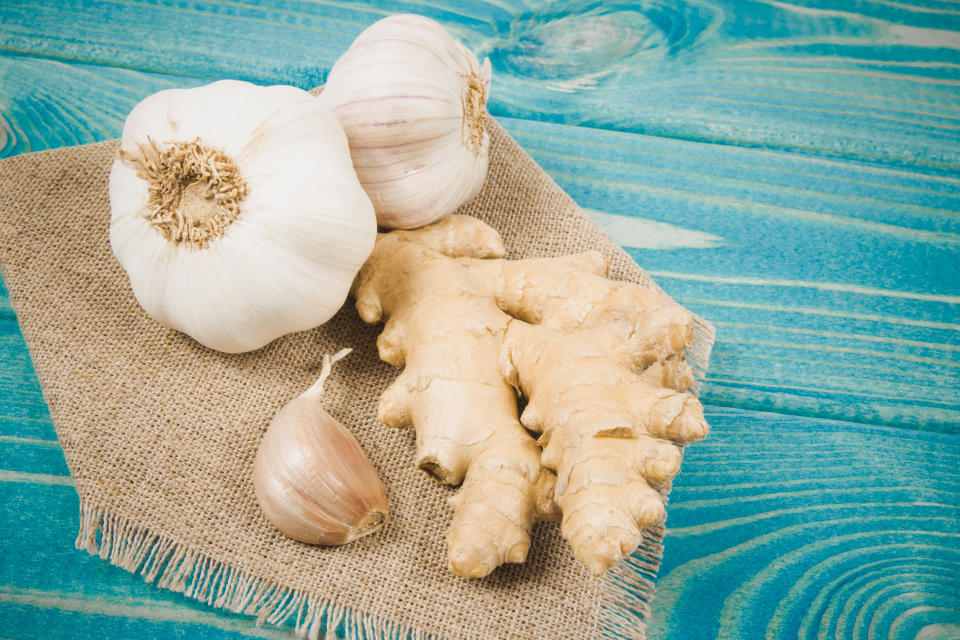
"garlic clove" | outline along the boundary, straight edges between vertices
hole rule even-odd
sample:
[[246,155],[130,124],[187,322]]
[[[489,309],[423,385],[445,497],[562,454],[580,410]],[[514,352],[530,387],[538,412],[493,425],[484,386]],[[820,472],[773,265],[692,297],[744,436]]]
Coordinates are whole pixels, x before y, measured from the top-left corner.
[[325,356],[324,369],[318,382],[306,392],[283,407],[269,425],[254,461],[253,481],[257,499],[265,516],[283,533],[297,540],[311,544],[341,545],[374,532],[383,526],[387,517],[387,498],[385,489],[373,465],[349,430],[325,411],[321,405],[322,384],[329,372],[330,364],[350,351],[346,349],[333,357]]

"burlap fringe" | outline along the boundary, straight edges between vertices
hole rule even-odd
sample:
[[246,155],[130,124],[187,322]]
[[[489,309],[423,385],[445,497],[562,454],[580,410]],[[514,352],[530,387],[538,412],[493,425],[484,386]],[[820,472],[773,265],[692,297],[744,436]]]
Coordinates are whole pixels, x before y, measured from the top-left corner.
[[372,640],[442,640],[439,636],[345,607],[322,597],[257,577],[189,549],[163,536],[149,532],[124,518],[107,512],[80,497],[80,526],[76,546],[132,573],[140,573],[147,582],[154,583],[161,588],[178,592],[212,606],[256,617],[256,624],[286,625],[292,622],[295,633],[311,640],[345,638],[362,638]]
[[[256,624],[286,625],[292,622],[295,634],[311,639],[363,638],[367,640],[442,640],[439,636],[345,607],[325,598],[254,576],[189,549],[165,537],[148,531],[121,517],[93,505],[80,497],[80,525],[76,546],[132,573],[141,573],[145,581],[216,607],[256,617]],[[662,531],[648,530],[637,552],[607,571],[595,637],[614,640],[644,640],[650,600],[654,592],[654,582],[662,551]]]
[[663,527],[644,530],[643,539],[635,553],[619,562],[607,572],[602,595],[597,628],[599,638],[614,640],[643,640],[646,636],[646,623],[650,614],[650,603],[655,591],[655,581],[662,557]]
[[694,314],[694,342],[685,352],[687,362],[693,370],[694,376],[694,385],[692,391],[695,395],[699,395],[709,364],[709,356],[716,337],[716,331],[713,325]]

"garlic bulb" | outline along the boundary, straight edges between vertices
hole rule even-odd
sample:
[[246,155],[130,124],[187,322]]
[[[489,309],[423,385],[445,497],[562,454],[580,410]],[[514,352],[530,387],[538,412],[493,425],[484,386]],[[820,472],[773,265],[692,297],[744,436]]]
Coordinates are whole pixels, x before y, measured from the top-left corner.
[[308,93],[289,85],[264,87],[226,79],[200,88],[165,90],[147,97],[132,110],[124,125],[120,150],[110,172],[109,190],[111,211],[110,241],[115,256],[127,272],[133,292],[143,309],[159,323],[186,333],[207,347],[230,353],[254,350],[285,334],[318,326],[328,320],[344,303],[354,276],[372,249],[376,232],[375,213],[353,170],[346,138],[335,117]]
[[455,39],[437,22],[418,15],[394,15],[377,22],[362,32],[333,66],[320,98],[332,107],[347,134],[357,174],[373,203],[379,224],[391,228],[413,228],[428,224],[453,212],[478,194],[487,173],[489,137],[484,127],[491,71],[488,59],[481,68],[474,54]]
[[332,356],[325,356],[319,380],[303,394],[284,406],[275,416],[268,428],[255,458],[253,480],[257,499],[266,517],[285,534],[302,542],[327,545],[343,544],[373,532],[384,525],[387,514],[387,495],[375,469],[352,434],[321,407],[322,385],[329,373],[332,363],[349,353],[348,348]]

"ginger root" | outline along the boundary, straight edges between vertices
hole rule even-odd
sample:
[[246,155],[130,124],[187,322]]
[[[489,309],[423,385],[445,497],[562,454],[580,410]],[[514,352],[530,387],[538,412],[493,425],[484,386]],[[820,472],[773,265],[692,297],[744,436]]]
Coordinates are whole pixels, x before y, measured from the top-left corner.
[[[703,438],[708,430],[699,401],[687,392],[694,380],[682,352],[693,342],[692,316],[658,291],[605,278],[607,261],[597,252],[557,258],[505,260],[503,243],[496,231],[473,217],[453,215],[425,228],[381,234],[352,286],[359,314],[366,323],[386,322],[377,344],[381,359],[404,370],[382,396],[377,417],[388,426],[416,428],[417,463],[446,483],[463,485],[450,502],[455,514],[447,534],[448,562],[454,574],[482,578],[504,562],[524,562],[529,548],[531,526],[538,520],[558,520],[576,556],[596,576],[636,549],[644,528],[664,521],[664,492],[680,468],[680,444]],[[521,417],[518,413],[517,392],[528,400]]]

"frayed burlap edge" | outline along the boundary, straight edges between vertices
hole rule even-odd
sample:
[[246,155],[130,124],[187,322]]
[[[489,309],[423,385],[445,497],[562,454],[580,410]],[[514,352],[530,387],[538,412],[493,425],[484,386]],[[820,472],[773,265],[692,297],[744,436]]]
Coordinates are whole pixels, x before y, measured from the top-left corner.
[[[336,604],[329,599],[264,578],[192,551],[182,544],[151,532],[128,519],[109,513],[90,503],[80,496],[79,532],[76,546],[163,589],[173,591],[213,607],[256,618],[256,625],[291,626],[297,635],[313,640],[345,638],[371,640],[450,640],[437,635],[358,610]],[[655,591],[655,577],[661,560],[663,528],[648,529],[636,552],[610,569],[604,577],[603,599],[593,638],[643,640],[646,636],[646,621],[650,611],[649,602]]]
[[291,626],[296,634],[311,640],[343,638],[362,638],[366,640],[443,640],[440,636],[400,625],[394,621],[339,605],[326,598],[267,579],[195,552],[170,538],[152,533],[130,520],[105,511],[80,496],[79,534],[75,546],[131,573],[141,575],[145,581],[217,608],[255,617],[257,625]]

